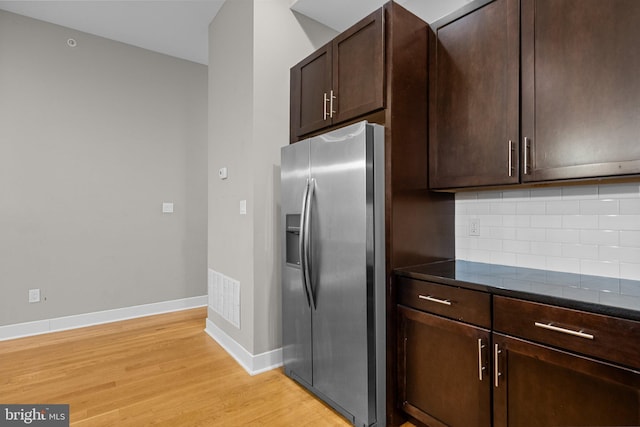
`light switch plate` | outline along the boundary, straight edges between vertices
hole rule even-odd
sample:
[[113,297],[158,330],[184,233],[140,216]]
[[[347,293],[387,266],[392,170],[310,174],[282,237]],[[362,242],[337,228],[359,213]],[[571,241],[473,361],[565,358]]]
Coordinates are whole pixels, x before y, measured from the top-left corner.
[[246,215],[247,213],[247,205],[246,200],[241,200],[240,203],[240,215]]
[[173,213],[174,211],[174,203],[170,202],[163,202],[162,205],[162,212],[165,213]]
[[40,302],[40,289],[29,289],[29,303],[36,303]]

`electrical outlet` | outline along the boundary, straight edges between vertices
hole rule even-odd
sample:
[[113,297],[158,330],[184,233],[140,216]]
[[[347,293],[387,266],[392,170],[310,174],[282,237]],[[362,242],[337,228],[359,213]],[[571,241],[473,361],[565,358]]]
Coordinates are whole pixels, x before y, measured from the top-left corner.
[[480,236],[480,228],[479,219],[477,218],[471,218],[469,221],[469,235],[472,236]]
[[29,303],[36,303],[40,302],[40,289],[30,289],[29,292]]

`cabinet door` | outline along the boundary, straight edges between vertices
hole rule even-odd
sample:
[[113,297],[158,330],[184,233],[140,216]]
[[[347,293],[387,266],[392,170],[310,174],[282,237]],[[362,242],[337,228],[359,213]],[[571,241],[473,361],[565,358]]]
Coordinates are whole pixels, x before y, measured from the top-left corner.
[[333,44],[333,95],[337,97],[332,102],[333,110],[332,115],[334,124],[348,120],[384,107],[385,94],[384,75],[385,62],[384,47],[384,29],[383,8],[376,11],[334,39]]
[[640,80],[637,75],[640,68],[640,2],[636,0],[522,0],[522,137],[526,139],[526,168],[523,172],[523,181],[555,180],[630,174],[640,173],[640,145],[637,140],[640,130]]
[[435,35],[432,39],[430,51],[430,108],[429,117],[430,187],[435,189],[517,183],[519,179],[518,158],[519,102],[519,8],[517,0],[482,1],[482,6],[472,11],[469,7],[477,7],[478,2],[461,10],[454,15],[434,24]]
[[434,427],[464,427],[473,426],[482,427],[491,425],[491,377],[489,371],[489,331],[399,305],[399,395],[403,409],[409,414],[427,425]]
[[635,371],[499,334],[493,333],[494,364],[494,427],[605,426],[623,426],[640,425],[640,373]]
[[291,69],[291,130],[293,135],[301,136],[322,128],[331,124],[331,118],[328,110],[329,106],[327,100],[331,91],[331,44],[327,44]]

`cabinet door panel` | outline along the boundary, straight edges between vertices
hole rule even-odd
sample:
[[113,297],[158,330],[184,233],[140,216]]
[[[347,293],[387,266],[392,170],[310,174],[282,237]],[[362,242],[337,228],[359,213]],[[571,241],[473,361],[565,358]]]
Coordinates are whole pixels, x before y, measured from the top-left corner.
[[291,112],[292,130],[298,137],[330,125],[330,118],[328,114],[329,105],[323,100],[329,95],[331,88],[331,45],[328,44],[291,69],[291,102],[292,108]]
[[384,53],[384,34],[383,9],[381,8],[336,38],[333,43],[333,90],[335,94],[333,122],[335,124],[384,107],[384,66],[385,62]]
[[636,0],[523,0],[522,31],[523,68],[522,133],[532,142],[527,154],[530,167],[523,175],[523,181],[554,180],[640,173],[640,144],[636,141],[640,131],[640,80],[637,73],[640,68],[640,3]]
[[[408,308],[403,306],[399,306],[400,329],[399,334],[399,380],[400,398],[404,410],[417,419],[431,426],[443,426],[460,427],[475,426],[482,427],[491,425],[490,401],[491,389],[491,379],[489,373],[489,331]],[[484,347],[478,348],[479,339]],[[485,367],[480,375],[480,367]]]
[[431,83],[430,98],[430,188],[448,188],[518,183],[518,144],[519,110],[518,103],[519,67],[518,2],[513,0],[496,0],[488,2],[479,8],[443,24],[436,23],[436,34],[430,50]]
[[497,367],[499,373],[498,386],[494,388],[494,427],[608,426],[623,426],[640,425],[640,373],[613,365],[498,334],[493,334],[493,341],[499,350]]

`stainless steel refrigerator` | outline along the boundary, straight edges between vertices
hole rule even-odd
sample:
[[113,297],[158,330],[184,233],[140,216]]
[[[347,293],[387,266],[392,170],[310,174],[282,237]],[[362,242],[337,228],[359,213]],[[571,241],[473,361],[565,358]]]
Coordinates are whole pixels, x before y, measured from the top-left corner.
[[385,393],[385,341],[384,130],[382,126],[361,122],[284,147],[281,151],[281,202],[283,243],[282,270],[283,354],[285,373],[327,403],[357,426],[384,426],[386,422]]

